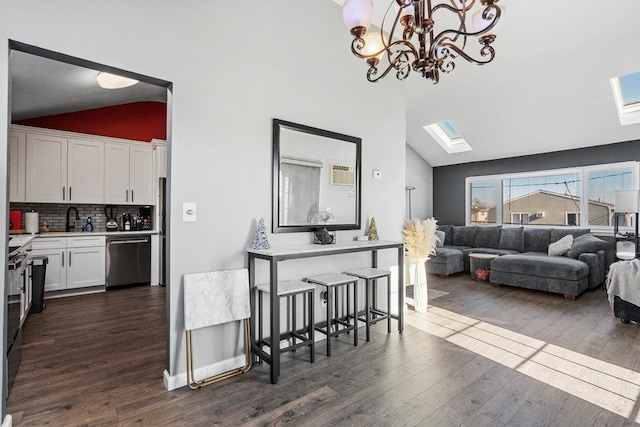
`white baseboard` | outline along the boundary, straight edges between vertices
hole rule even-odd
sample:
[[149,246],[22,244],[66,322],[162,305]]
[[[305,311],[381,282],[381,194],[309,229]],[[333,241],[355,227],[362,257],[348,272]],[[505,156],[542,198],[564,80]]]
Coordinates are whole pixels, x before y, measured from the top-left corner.
[[[198,379],[206,378],[229,370],[244,366],[246,359],[244,355],[236,356],[236,357],[198,368],[194,370],[195,378]],[[168,391],[174,390],[183,387],[187,385],[187,379],[186,372],[171,376],[166,369],[163,374],[164,382],[165,386]]]
[[9,414],[7,414],[2,423],[2,427],[12,427],[12,416]]

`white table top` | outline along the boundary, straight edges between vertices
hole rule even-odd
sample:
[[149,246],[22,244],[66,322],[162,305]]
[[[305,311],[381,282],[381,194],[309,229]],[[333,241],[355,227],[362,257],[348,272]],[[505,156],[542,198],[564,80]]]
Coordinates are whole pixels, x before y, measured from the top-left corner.
[[403,245],[403,241],[384,241],[367,241],[363,242],[359,241],[339,242],[332,244],[323,245],[315,244],[295,245],[275,247],[263,250],[248,249],[248,253],[269,257],[281,257],[289,255],[312,254],[322,254],[322,252],[342,251],[347,252],[350,250],[358,251],[375,250],[381,248]]

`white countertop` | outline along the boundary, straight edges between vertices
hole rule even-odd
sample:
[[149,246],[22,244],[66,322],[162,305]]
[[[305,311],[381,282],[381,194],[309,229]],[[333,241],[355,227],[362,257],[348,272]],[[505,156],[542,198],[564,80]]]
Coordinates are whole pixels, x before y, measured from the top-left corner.
[[34,235],[28,234],[25,234],[21,235],[10,235],[11,239],[9,243],[9,247],[15,247],[19,248],[27,244],[33,240],[36,236]]
[[12,237],[32,236],[40,238],[63,237],[76,237],[80,236],[101,235],[111,236],[132,235],[152,235],[159,234],[159,230],[145,230],[143,231],[125,231],[109,232],[103,231],[83,232],[52,232],[40,233],[32,235],[12,235]]

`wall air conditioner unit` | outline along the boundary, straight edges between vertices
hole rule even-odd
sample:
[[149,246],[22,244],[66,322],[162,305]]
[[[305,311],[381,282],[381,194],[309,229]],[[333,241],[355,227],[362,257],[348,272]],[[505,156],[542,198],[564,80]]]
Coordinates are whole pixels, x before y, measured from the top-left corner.
[[535,216],[537,217],[535,218],[544,218],[545,216],[545,212],[536,212]]
[[355,186],[355,168],[353,167],[342,165],[332,164],[330,171],[330,185],[347,186]]

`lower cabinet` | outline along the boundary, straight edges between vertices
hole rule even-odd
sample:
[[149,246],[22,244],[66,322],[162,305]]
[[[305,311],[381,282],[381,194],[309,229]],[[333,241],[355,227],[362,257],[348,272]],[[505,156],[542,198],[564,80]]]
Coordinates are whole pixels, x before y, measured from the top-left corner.
[[32,244],[32,255],[44,255],[48,257],[44,291],[54,291],[104,285],[105,281],[105,236],[75,236],[73,237],[37,237]]

